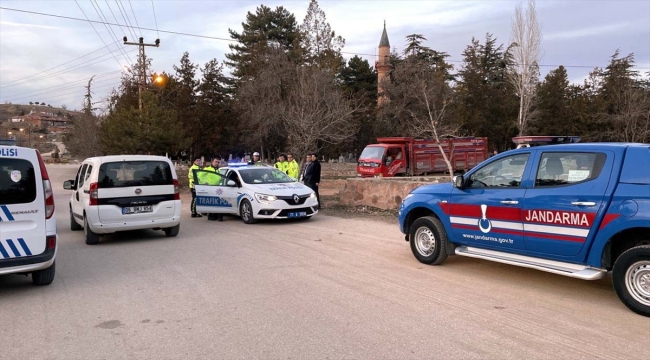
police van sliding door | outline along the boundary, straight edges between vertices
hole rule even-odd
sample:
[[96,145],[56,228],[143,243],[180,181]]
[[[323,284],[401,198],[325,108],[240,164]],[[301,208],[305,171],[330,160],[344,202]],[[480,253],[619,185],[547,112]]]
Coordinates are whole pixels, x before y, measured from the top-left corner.
[[603,206],[604,195],[609,183],[614,156],[613,152],[568,152],[540,151],[536,157],[536,167],[533,172],[534,182],[533,187],[526,192],[523,209],[524,237],[527,250],[538,253],[552,255],[562,260],[581,259],[588,248],[586,244],[593,240],[596,230],[594,226],[606,210]]

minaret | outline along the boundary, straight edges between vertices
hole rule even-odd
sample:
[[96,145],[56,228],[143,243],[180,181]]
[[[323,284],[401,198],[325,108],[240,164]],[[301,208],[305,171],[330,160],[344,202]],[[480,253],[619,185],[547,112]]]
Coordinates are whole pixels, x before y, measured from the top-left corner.
[[386,24],[384,20],[384,26],[378,49],[378,60],[375,64],[375,68],[378,74],[378,106],[380,106],[385,99],[382,95],[383,91],[382,86],[382,81],[387,78],[387,76],[392,66],[390,63],[390,46],[386,30]]

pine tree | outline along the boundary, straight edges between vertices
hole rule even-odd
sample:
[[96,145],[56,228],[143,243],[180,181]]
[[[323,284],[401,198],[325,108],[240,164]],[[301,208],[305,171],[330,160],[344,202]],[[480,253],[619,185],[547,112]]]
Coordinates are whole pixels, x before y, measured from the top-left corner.
[[120,107],[108,115],[101,125],[101,143],[104,154],[145,154],[164,155],[168,153],[174,153],[179,150],[186,148],[188,141],[184,134],[182,126],[176,120],[176,112],[161,105],[158,98],[152,91],[143,91],[142,96],[143,107],[141,111],[136,106]]
[[485,43],[481,44],[477,39],[473,38],[470,45],[463,51],[463,64],[457,75],[457,82],[455,88],[455,98],[454,111],[456,120],[460,122],[464,133],[470,135],[488,137],[490,149],[505,150],[512,146],[511,138],[517,134],[517,130],[514,124],[518,111],[518,100],[512,87],[506,79],[506,70],[509,59],[503,50],[503,45],[497,45],[497,39],[486,33]]
[[227,54],[225,64],[233,69],[232,73],[237,83],[245,78],[254,76],[261,66],[256,62],[258,55],[266,52],[269,46],[273,46],[291,54],[293,59],[297,59],[302,56],[299,44],[300,36],[295,16],[281,6],[274,10],[261,4],[254,13],[247,12],[246,21],[242,23],[243,31],[239,33],[229,28],[230,37],[238,43],[229,45],[231,52]]
[[227,117],[227,111],[228,101],[226,83],[226,79],[223,73],[223,65],[218,63],[217,59],[212,59],[201,68],[202,78],[197,88],[197,114],[198,112],[197,132],[199,136],[195,139],[194,146],[200,149],[200,153],[208,155],[213,155],[226,149],[227,142],[231,140],[228,134],[233,130],[232,125]]
[[305,60],[307,64],[338,73],[345,63],[341,54],[341,51],[345,44],[345,40],[339,35],[337,36],[326,19],[325,13],[319,6],[317,0],[311,0],[304,21],[300,27],[301,35],[301,45],[305,53]]
[[352,118],[354,123],[358,125],[358,130],[354,138],[347,142],[337,146],[330,146],[325,148],[325,154],[335,156],[352,149],[362,150],[367,144],[375,142],[377,136],[382,130],[377,125],[376,117],[377,89],[377,73],[366,60],[356,56],[350,59],[339,75],[339,80],[343,89],[350,95],[360,100],[365,106],[364,111],[359,111],[354,113]]
[[531,125],[531,133],[539,135],[549,135],[553,136],[570,135],[576,134],[578,122],[573,117],[569,103],[569,82],[566,68],[561,66],[556,69],[549,72],[545,77],[544,81],[540,83],[537,93]]

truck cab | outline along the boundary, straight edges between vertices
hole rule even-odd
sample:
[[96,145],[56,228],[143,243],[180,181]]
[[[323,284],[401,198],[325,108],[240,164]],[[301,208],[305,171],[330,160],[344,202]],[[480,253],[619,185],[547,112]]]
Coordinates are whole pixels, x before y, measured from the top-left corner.
[[358,176],[363,177],[389,177],[403,175],[407,173],[408,163],[407,151],[404,145],[386,144],[376,144],[367,146],[359,157],[357,169]]

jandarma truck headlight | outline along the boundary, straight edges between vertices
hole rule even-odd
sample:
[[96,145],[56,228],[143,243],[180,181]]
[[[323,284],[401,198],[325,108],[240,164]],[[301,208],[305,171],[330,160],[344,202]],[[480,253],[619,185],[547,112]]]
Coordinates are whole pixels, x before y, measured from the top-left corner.
[[256,193],[255,195],[258,202],[263,203],[269,203],[274,201],[277,200],[277,197],[272,195],[258,194]]

